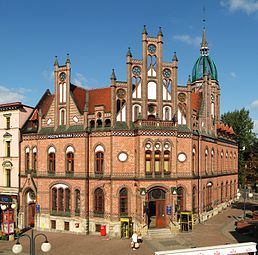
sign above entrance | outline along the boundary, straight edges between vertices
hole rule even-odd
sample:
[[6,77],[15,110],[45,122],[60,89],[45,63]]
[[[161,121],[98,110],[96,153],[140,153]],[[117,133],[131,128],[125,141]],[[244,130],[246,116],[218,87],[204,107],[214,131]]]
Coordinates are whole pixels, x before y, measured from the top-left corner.
[[168,215],[172,215],[172,206],[169,205],[169,207],[167,204],[166,209],[166,214]]

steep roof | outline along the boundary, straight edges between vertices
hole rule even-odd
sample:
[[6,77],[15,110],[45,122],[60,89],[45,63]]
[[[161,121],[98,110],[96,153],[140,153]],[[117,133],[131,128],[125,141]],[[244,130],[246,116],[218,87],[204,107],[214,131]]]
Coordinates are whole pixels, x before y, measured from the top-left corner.
[[70,84],[70,90],[74,99],[74,101],[77,107],[81,114],[83,114],[84,109],[86,101],[86,89],[76,86],[72,84]]
[[191,105],[193,110],[198,111],[200,110],[202,97],[202,93],[200,92],[195,92],[191,94],[192,100],[192,105]]
[[109,86],[108,88],[104,88],[96,89],[89,90],[89,112],[90,114],[95,112],[94,108],[97,106],[103,105],[105,108],[105,112],[110,112],[111,110],[111,89]]

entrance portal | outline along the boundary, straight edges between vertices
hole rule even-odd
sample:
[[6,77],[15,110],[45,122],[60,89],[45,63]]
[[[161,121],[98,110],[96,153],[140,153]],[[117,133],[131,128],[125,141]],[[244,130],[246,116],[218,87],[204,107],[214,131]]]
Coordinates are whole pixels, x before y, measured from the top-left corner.
[[147,211],[148,219],[148,227],[151,228],[161,228],[166,226],[166,213],[165,209],[166,197],[166,192],[160,189],[152,189],[148,194],[148,213]]

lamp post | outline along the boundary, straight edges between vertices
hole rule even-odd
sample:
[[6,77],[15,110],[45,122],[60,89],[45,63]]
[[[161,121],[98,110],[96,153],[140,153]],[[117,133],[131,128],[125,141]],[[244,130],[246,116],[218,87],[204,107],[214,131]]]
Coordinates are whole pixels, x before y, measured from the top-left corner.
[[32,227],[32,229],[31,236],[27,234],[21,234],[18,238],[15,245],[13,246],[12,251],[14,254],[18,254],[22,252],[23,248],[19,241],[20,238],[26,236],[24,237],[28,237],[30,241],[30,255],[36,255],[35,252],[35,241],[38,236],[43,236],[45,239],[41,246],[41,250],[44,252],[49,252],[51,249],[51,245],[48,241],[47,237],[45,234],[41,233],[34,235],[34,231]]
[[[245,187],[242,192],[242,194],[244,201],[243,209],[244,211],[243,219],[245,220],[246,218],[246,200],[247,198],[251,198],[253,197],[253,193],[249,192],[249,190]],[[241,196],[241,194],[239,190],[238,189],[237,195],[238,200]]]

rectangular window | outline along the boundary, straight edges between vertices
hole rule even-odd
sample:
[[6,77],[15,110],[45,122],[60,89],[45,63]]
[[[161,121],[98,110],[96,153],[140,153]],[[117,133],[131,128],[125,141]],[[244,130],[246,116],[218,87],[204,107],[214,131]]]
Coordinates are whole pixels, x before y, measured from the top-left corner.
[[11,153],[11,142],[10,141],[6,141],[6,157],[10,157]]
[[9,169],[5,169],[5,170],[6,175],[5,173],[6,177],[5,179],[6,179],[5,183],[6,181],[6,187],[11,187],[11,170]]
[[6,129],[10,129],[10,117],[6,117]]
[[69,231],[70,230],[69,227],[69,222],[64,222],[64,230]]
[[56,221],[55,220],[51,220],[51,229],[56,229]]

